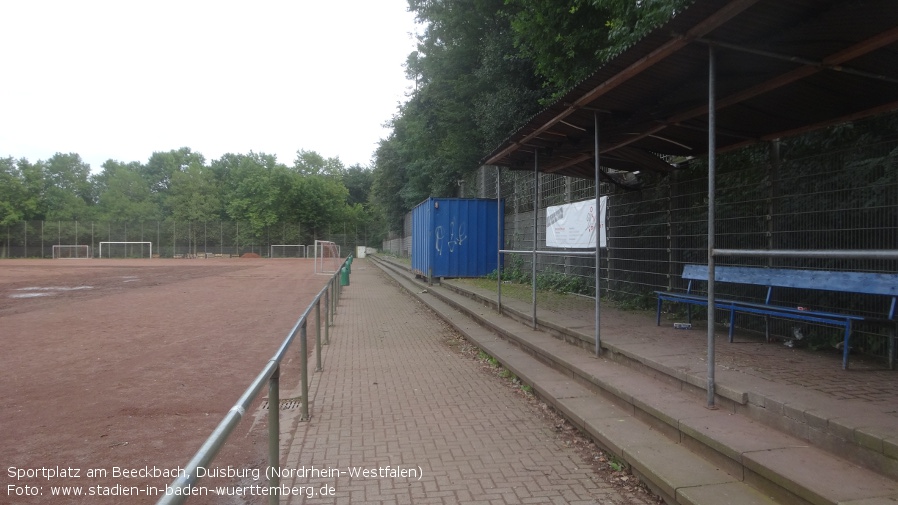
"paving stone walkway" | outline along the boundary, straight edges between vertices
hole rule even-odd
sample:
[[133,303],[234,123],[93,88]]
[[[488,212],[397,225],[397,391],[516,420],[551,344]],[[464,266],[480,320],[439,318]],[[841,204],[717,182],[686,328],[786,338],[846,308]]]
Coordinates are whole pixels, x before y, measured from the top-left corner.
[[352,265],[351,286],[344,289],[330,343],[324,350],[324,372],[315,373],[312,381],[311,422],[299,422],[296,415],[282,420],[284,467],[296,475],[281,482],[302,495],[282,498],[282,503],[451,504],[649,504],[655,501],[643,492],[629,493],[603,481],[573,448],[566,446],[550,422],[537,411],[536,407],[480,368],[478,362],[461,355],[446,343],[454,335],[444,323],[392,283],[382,272],[362,259]]

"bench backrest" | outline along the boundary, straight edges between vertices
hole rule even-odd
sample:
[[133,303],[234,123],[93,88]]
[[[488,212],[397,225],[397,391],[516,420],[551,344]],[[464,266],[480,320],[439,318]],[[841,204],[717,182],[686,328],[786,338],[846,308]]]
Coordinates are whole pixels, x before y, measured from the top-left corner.
[[[715,266],[715,281],[767,286],[824,290],[843,292],[898,296],[898,274],[795,269],[751,267]],[[686,264],[682,275],[683,279],[708,281],[708,265]]]

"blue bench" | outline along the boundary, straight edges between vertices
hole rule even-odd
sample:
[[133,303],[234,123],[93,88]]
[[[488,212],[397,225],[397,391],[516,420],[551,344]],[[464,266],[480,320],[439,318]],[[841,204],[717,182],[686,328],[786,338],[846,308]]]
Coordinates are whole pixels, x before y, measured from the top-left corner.
[[[774,317],[837,326],[844,329],[842,369],[847,369],[852,327],[855,323],[864,321],[890,325],[890,335],[894,340],[894,327],[898,294],[898,274],[749,267],[715,266],[715,278],[717,282],[764,286],[768,289],[763,303],[716,297],[715,302],[718,309],[729,311],[729,341],[733,342],[733,333],[736,312],[764,316],[766,323],[766,337],[769,342],[769,318]],[[887,314],[880,318],[859,315],[772,305],[771,300],[774,288],[791,288],[820,290],[849,293],[881,295],[891,298]],[[657,291],[657,323],[660,327],[663,300],[689,304],[689,319],[691,323],[691,305],[708,306],[708,296],[693,293],[693,281],[708,281],[708,265],[687,264],[684,268],[682,278],[689,280],[686,292]],[[893,342],[889,344],[889,366],[894,367]]]

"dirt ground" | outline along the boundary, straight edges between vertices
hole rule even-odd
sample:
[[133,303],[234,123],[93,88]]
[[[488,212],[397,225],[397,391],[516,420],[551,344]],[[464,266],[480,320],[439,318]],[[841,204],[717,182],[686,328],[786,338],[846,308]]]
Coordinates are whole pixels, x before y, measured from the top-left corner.
[[[3,260],[0,264],[0,458],[2,469],[0,503],[155,503],[172,478],[156,476],[185,465],[269,360],[328,277],[313,274],[311,260],[232,259],[180,260]],[[264,389],[212,465],[223,473],[200,480],[206,485],[253,484],[251,471],[265,466],[267,434],[259,405],[268,392]],[[297,340],[281,370],[281,391],[296,389],[299,381]],[[80,498],[53,496],[54,486],[59,494],[64,488],[104,495]],[[189,503],[239,503],[243,500],[196,497]],[[309,327],[309,337],[314,337],[314,315]]]

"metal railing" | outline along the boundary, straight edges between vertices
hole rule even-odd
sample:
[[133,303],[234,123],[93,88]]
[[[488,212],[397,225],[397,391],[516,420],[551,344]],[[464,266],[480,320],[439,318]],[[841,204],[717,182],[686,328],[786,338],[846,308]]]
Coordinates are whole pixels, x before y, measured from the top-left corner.
[[[310,420],[309,407],[308,347],[307,336],[307,323],[310,315],[314,310],[316,327],[316,371],[322,371],[321,346],[329,344],[329,328],[333,323],[341,290],[341,273],[352,261],[349,255],[301,315],[275,354],[266,364],[262,371],[244,392],[185,467],[180,475],[166,490],[165,494],[156,505],[183,504],[190,495],[190,489],[198,480],[198,468],[205,467],[212,462],[263,387],[267,380],[269,386],[268,409],[268,470],[269,504],[279,503],[280,493],[275,489],[280,487],[279,472],[270,470],[280,468],[279,380],[281,362],[298,334],[300,343],[301,389],[301,421]],[[323,301],[325,318],[323,342],[322,337],[321,305]]]

